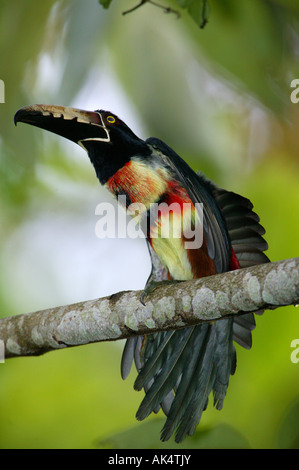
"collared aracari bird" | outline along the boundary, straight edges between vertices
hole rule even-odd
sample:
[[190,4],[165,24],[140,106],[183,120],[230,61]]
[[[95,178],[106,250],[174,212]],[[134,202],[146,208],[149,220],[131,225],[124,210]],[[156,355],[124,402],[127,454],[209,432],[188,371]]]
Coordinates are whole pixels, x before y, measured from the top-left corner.
[[[270,261],[263,252],[268,248],[263,236],[265,232],[249,200],[235,193],[221,189],[201,175],[194,172],[181,157],[166,144],[157,138],[139,139],[123,121],[109,111],[99,110],[92,112],[59,106],[45,105],[32,105],[20,109],[15,116],[15,122],[24,122],[55,133],[77,143],[86,150],[100,182],[115,196],[124,195],[127,208],[133,203],[143,203],[145,217],[149,217],[153,203],[175,204],[180,208],[188,202],[190,210],[184,218],[181,211],[175,210],[170,214],[162,211],[156,213],[156,217],[147,228],[146,237],[152,264],[152,271],[145,289],[145,295],[156,282],[190,280]],[[137,412],[137,419],[141,420],[162,408],[167,417],[160,439],[167,440],[174,432],[176,441],[180,442],[187,435],[193,434],[207,405],[209,396],[212,391],[217,410],[222,408],[230,377],[236,370],[236,354],[233,340],[248,350],[251,346],[251,332],[255,326],[254,314],[247,313],[242,315],[172,331],[162,332],[127,340],[122,357],[121,372],[123,378],[127,377],[134,360],[138,373],[134,386],[136,390],[144,389],[145,395]],[[202,231],[202,243],[198,247],[186,248],[185,217],[193,229]],[[166,237],[161,236],[166,216],[178,235]],[[201,203],[203,208],[203,218],[198,217],[196,203]]]

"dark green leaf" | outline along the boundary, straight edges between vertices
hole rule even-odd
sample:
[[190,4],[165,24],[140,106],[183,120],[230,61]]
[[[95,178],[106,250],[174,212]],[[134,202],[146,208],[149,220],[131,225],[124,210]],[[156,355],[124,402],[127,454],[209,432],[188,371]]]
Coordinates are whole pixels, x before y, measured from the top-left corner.
[[285,449],[299,449],[299,430],[298,426],[299,414],[299,400],[295,400],[288,408],[282,421],[278,434],[278,447]]
[[181,8],[187,9],[191,17],[197,24],[200,28],[203,28],[207,22],[209,9],[208,0],[177,0],[177,2]]
[[113,0],[99,0],[99,3],[106,9],[108,9],[112,1]]

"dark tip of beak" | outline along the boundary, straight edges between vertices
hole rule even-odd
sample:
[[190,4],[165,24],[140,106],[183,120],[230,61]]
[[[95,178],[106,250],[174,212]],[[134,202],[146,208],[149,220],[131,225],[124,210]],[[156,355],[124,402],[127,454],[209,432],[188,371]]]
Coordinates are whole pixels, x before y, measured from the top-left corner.
[[30,116],[42,116],[42,113],[39,111],[30,111],[30,113],[29,115],[28,108],[29,107],[24,107],[26,108],[22,108],[17,111],[14,116],[14,123],[16,126],[18,122],[22,122],[35,124],[34,123],[34,118],[30,120]]
[[17,111],[14,116],[14,123],[16,127],[18,122],[19,122],[20,118],[19,114],[21,113],[18,111]]

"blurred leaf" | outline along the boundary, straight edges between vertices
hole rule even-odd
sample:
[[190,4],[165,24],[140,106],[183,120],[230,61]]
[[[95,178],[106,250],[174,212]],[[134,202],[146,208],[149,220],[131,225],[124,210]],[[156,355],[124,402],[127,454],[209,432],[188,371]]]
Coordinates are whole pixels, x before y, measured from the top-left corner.
[[299,401],[298,399],[290,406],[289,406],[281,424],[278,433],[278,444],[279,448],[286,449],[299,449]]
[[200,28],[203,28],[206,24],[208,20],[208,16],[209,8],[208,0],[177,0],[178,4],[183,8],[187,8],[188,12],[192,18],[197,24]]
[[159,438],[160,432],[165,421],[161,419],[153,419],[137,425],[133,428],[100,440],[98,444],[99,448],[122,449],[146,449],[189,449],[198,448],[202,449],[248,448],[248,443],[241,433],[229,425],[224,424],[216,426],[213,428],[200,429],[196,431],[192,437],[188,437],[180,444],[175,443],[173,438],[166,442],[162,442]]
[[[187,10],[191,17],[197,24],[201,28],[203,28],[207,22],[208,8],[208,0],[177,0],[178,5],[182,8]],[[177,16],[179,16],[178,12],[163,4],[152,3],[151,0],[145,0],[142,2],[138,3],[131,9],[125,12],[127,13],[133,11],[137,9],[141,6],[146,3],[151,3],[155,6],[159,6],[163,8],[165,12],[172,12],[177,13]],[[112,1],[113,0],[99,0],[99,2],[104,8],[108,9]]]
[[112,0],[99,0],[99,2],[104,8],[108,9]]
[[[291,18],[289,11],[283,7],[270,2],[255,0],[248,2],[237,2],[233,0],[228,0],[224,3],[220,0],[210,0],[210,4],[213,18],[208,27],[203,32],[186,25],[193,38],[194,44],[198,51],[199,58],[203,51],[205,55],[213,65],[218,73],[240,88],[240,92],[247,92],[259,100],[270,109],[280,114],[289,102],[289,85],[286,71],[291,63],[291,55],[292,41],[290,37],[288,20],[295,22],[294,14]],[[279,68],[273,64],[280,64]]]

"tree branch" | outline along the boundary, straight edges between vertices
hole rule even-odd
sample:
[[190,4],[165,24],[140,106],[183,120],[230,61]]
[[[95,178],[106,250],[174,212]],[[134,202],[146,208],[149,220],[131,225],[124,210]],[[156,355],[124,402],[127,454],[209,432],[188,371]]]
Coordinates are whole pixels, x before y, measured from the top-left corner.
[[175,329],[196,324],[200,322],[216,320],[228,316],[288,305],[295,305],[299,303],[299,257],[272,263],[268,263],[187,282],[161,285],[145,298],[145,306],[140,301],[141,291],[129,291],[117,293],[112,296],[15,316],[0,319],[0,337],[5,347],[5,358],[21,356],[39,355],[52,350],[95,342],[123,339],[131,336],[147,334],[162,330]]

